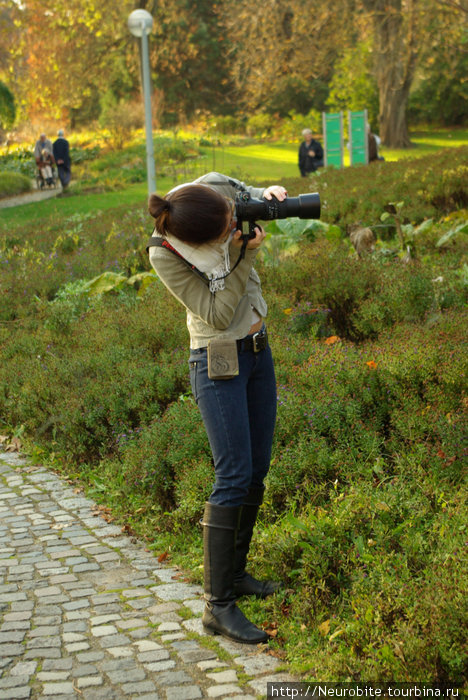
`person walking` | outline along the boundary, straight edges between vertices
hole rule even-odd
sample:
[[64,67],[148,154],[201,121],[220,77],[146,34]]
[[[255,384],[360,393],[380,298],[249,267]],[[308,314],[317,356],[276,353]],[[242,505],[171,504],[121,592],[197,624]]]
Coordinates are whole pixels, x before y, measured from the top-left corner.
[[324,156],[323,149],[320,143],[313,138],[312,130],[308,129],[303,129],[302,134],[305,140],[300,144],[298,156],[298,165],[302,177],[307,177],[311,172],[315,172],[319,168],[324,166]]
[[58,174],[63,190],[66,190],[70,182],[71,176],[71,164],[69,144],[68,140],[64,138],[64,133],[61,128],[58,132],[58,137],[53,144],[53,153],[58,170]]
[[236,604],[236,598],[247,594],[264,598],[280,588],[280,583],[258,580],[246,571],[246,561],[258,512],[263,500],[264,480],[269,470],[276,413],[277,394],[273,362],[264,320],[268,308],[262,294],[260,280],[253,266],[265,236],[264,230],[257,225],[254,238],[247,240],[235,226],[235,196],[244,190],[254,197],[285,199],[288,194],[283,187],[254,188],[219,173],[209,173],[192,182],[177,186],[164,197],[154,194],[149,197],[149,211],[155,220],[155,230],[148,246],[150,262],[164,285],[186,309],[190,343],[189,367],[192,390],[207,432],[214,460],[215,481],[203,514],[205,610],[201,621],[207,634],[220,634],[234,641],[254,644],[268,641],[268,635],[246,618]]

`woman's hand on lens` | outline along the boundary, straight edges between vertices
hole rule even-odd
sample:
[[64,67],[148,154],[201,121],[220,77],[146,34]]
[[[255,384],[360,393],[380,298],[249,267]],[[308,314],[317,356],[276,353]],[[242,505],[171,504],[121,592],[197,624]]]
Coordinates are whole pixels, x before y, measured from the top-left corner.
[[274,185],[265,189],[263,193],[263,197],[268,200],[271,200],[273,196],[280,201],[284,201],[287,197],[287,190],[283,187],[278,185]]
[[[254,249],[260,247],[263,242],[265,238],[266,234],[263,228],[257,225],[254,230],[256,236],[248,241],[246,248],[249,249]],[[236,247],[241,248],[243,243],[242,234],[241,230],[237,230],[234,234],[232,240],[232,244]]]

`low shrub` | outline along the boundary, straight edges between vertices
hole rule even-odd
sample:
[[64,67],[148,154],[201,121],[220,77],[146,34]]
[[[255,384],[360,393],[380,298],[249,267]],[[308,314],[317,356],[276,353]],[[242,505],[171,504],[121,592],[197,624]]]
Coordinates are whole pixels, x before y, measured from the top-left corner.
[[30,178],[22,174],[14,172],[0,172],[0,198],[7,197],[30,191],[32,188],[32,184]]

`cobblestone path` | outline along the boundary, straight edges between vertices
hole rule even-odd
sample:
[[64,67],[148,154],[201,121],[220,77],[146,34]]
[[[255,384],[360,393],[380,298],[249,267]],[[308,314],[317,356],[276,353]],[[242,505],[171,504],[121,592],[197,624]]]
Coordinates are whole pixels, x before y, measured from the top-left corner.
[[201,587],[177,581],[177,570],[159,563],[154,555],[146,551],[143,543],[124,535],[121,529],[96,516],[97,504],[79,494],[57,475],[45,468],[32,466],[16,453],[0,453],[0,699],[49,698],[55,700],[146,699],[189,700],[193,698],[223,698],[249,700],[266,696],[267,681],[293,681],[291,677],[278,671],[280,662],[263,649],[204,636],[200,618],[203,606]]

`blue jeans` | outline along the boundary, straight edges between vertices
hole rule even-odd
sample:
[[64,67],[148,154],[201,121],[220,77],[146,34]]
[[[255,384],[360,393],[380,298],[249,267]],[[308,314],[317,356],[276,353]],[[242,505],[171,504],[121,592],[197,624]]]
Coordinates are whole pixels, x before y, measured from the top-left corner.
[[277,390],[271,351],[268,347],[258,352],[238,350],[239,362],[239,375],[229,380],[212,380],[208,378],[206,348],[191,350],[189,359],[192,390],[207,432],[215,464],[215,481],[209,503],[226,506],[238,506],[243,503],[250,487],[261,487],[270,465],[271,451],[276,416]]

